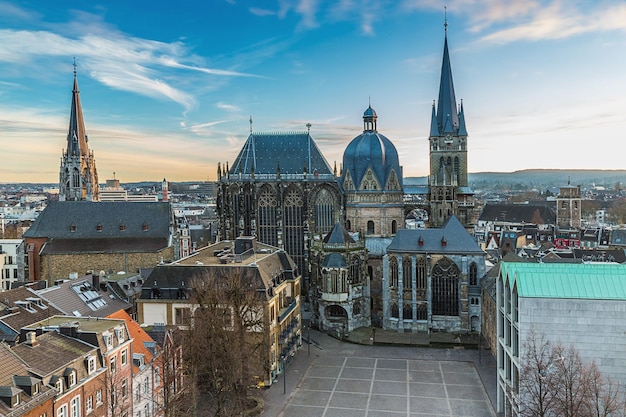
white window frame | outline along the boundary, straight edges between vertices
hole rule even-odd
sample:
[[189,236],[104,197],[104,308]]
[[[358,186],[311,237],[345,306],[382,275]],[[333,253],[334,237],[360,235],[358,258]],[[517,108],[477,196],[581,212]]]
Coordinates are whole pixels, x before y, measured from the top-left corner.
[[57,409],[57,417],[68,417],[67,410],[68,412],[68,408],[67,404],[65,404],[63,405]]
[[70,417],[80,417],[80,395],[78,395],[71,399],[70,404]]
[[91,413],[89,412],[93,411],[93,395],[92,397],[91,395],[86,398],[86,413]]
[[121,353],[121,365],[122,367],[128,364],[128,349],[124,349]]

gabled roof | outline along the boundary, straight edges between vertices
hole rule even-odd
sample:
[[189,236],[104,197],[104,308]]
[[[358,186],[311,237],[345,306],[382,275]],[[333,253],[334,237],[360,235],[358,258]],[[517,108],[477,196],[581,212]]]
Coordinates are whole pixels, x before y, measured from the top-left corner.
[[[13,351],[25,362],[26,362],[35,374],[43,377],[55,372],[63,371],[76,360],[83,360],[86,355],[96,351],[97,347],[92,346],[77,339],[63,335],[53,331],[36,336],[36,340],[38,344],[35,346],[30,346],[26,343],[21,343],[13,347]],[[80,371],[77,379],[81,378]]]
[[503,280],[508,281],[510,286],[516,285],[519,297],[538,298],[579,299],[606,300],[626,300],[626,265],[621,264],[601,263],[586,264],[582,263],[532,263],[502,262],[501,273]]
[[14,334],[18,335],[22,327],[35,323],[52,315],[62,314],[62,312],[30,288],[26,287],[20,287],[6,291],[0,293],[0,321],[4,326],[4,330],[12,329]]
[[125,310],[131,308],[132,305],[121,299],[111,291],[104,291],[100,288],[93,287],[90,276],[67,281],[47,288],[38,292],[38,296],[46,300],[58,308],[62,312],[54,314],[60,314],[79,317],[105,317],[119,310]]
[[308,178],[313,180],[316,173],[327,180],[334,177],[333,172],[312,137],[307,133],[251,133],[229,170],[230,175],[236,175],[240,173],[247,179],[253,171],[255,175],[276,175],[279,166],[281,175],[302,174],[306,171]]
[[49,203],[30,228],[24,234],[25,238],[89,239],[120,238],[126,239],[133,238],[169,238],[170,230],[171,211],[169,203],[155,202],[113,202],[62,201]]
[[[156,343],[154,339],[134,320],[124,311],[119,311],[109,315],[108,318],[118,319],[122,319],[126,321],[127,327],[129,332],[129,336],[133,339],[132,346],[133,354],[139,354],[144,356],[144,363],[148,364],[152,361],[154,354],[148,349],[148,345]],[[133,363],[133,374],[137,373],[140,369]]]
[[388,247],[386,252],[430,253],[469,254],[485,254],[473,237],[468,233],[456,217],[452,214],[440,228],[414,229],[400,229]]

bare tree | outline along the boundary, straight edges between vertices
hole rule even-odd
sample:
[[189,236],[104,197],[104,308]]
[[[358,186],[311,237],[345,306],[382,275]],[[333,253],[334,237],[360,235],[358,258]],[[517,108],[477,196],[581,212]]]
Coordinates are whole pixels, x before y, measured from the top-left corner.
[[255,375],[263,375],[267,370],[268,364],[267,345],[268,341],[264,332],[266,319],[264,298],[266,293],[255,275],[256,269],[245,269],[232,273],[207,275],[199,278],[193,283],[194,293],[193,301],[196,306],[193,315],[193,322],[187,338],[189,372],[192,378],[196,397],[202,397],[203,401],[208,404],[214,416],[229,416],[240,415],[247,407],[248,387],[253,384]]
[[624,394],[617,385],[600,373],[595,362],[585,364],[576,349],[572,346],[566,348],[559,344],[554,344],[533,332],[529,336],[524,346],[523,366],[520,373],[519,397],[520,401],[520,415],[526,417],[624,417]]
[[552,415],[553,405],[554,401],[551,391],[552,381],[551,381],[553,374],[549,371],[554,359],[553,349],[551,343],[542,336],[538,336],[532,331],[525,343],[525,353],[523,357],[523,366],[520,373],[520,393],[523,398],[520,405],[520,415],[526,417],[547,417]]

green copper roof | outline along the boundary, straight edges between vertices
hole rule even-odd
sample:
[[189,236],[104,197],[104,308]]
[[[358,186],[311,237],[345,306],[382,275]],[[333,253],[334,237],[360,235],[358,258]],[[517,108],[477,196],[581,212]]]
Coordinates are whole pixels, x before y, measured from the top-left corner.
[[504,281],[508,281],[510,286],[517,285],[517,292],[520,297],[535,298],[552,298],[610,300],[626,300],[626,265],[610,263],[571,264],[561,263],[533,263],[501,262],[501,275]]

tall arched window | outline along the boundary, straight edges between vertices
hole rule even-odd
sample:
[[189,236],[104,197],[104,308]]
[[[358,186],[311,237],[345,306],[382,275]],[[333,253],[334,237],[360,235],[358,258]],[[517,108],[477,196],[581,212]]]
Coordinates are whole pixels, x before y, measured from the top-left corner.
[[396,288],[398,287],[398,263],[397,258],[392,256],[389,261],[390,284],[391,287]]
[[459,159],[457,155],[454,159],[454,171],[458,179],[459,171],[460,173],[460,168]]
[[298,266],[299,271],[305,270],[304,255],[304,226],[303,222],[304,202],[301,192],[297,188],[293,187],[286,192],[284,200],[284,224],[285,236],[284,243],[285,249],[292,257]]
[[315,226],[317,232],[325,233],[330,231],[334,225],[333,220],[334,200],[332,194],[326,189],[322,189],[318,194],[315,203]]
[[470,265],[469,270],[469,285],[473,286],[478,285],[478,269],[476,263],[472,262]]
[[278,227],[276,219],[277,215],[276,211],[277,207],[277,202],[276,195],[270,187],[264,186],[260,191],[258,201],[259,212],[258,219],[258,233],[259,241],[274,246],[278,246],[278,240],[277,235]]
[[360,258],[356,255],[351,257],[350,262],[350,264],[349,281],[354,284],[358,284],[361,283],[360,262]]
[[427,289],[427,279],[426,260],[424,257],[420,257],[417,261],[416,270],[416,289],[424,291]]
[[72,187],[80,187],[80,177],[79,170],[76,168],[74,168],[72,174]]
[[370,220],[370,221],[367,222],[367,234],[373,234],[375,233],[374,222]]
[[458,285],[460,272],[458,266],[448,258],[443,258],[435,264],[432,270],[432,313],[436,315],[453,316],[458,316],[459,310],[459,294]]
[[349,231],[353,230],[351,228],[351,224],[350,220],[346,220],[346,229]]
[[393,220],[391,223],[391,232],[392,234],[396,234],[397,232],[397,224],[396,220]]
[[411,258],[407,256],[403,257],[402,265],[403,287],[405,289],[412,289],[412,279],[413,275]]
[[406,320],[412,320],[413,316],[413,313],[411,304],[407,303],[403,305],[403,319]]
[[399,309],[397,304],[395,303],[394,302],[391,306],[391,317],[395,318],[399,318]]

